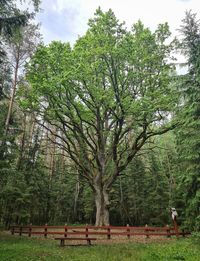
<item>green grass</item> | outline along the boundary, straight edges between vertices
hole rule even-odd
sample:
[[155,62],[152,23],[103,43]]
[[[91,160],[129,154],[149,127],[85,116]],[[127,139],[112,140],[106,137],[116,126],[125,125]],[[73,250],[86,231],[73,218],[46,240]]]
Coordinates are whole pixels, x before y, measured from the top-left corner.
[[123,244],[95,245],[91,247],[85,246],[77,246],[75,247],[69,246],[62,248],[58,246],[60,244],[52,239],[30,238],[23,236],[22,237],[16,236],[12,236],[4,232],[0,232],[0,261],[25,261],[23,260],[31,261],[45,260],[60,261],[64,260],[69,261],[126,261],[130,260],[133,261],[137,260],[142,261],[174,261],[178,260],[195,261],[200,260],[200,249],[197,241],[190,239],[172,239],[171,241],[156,243],[147,243],[147,244],[128,242]]

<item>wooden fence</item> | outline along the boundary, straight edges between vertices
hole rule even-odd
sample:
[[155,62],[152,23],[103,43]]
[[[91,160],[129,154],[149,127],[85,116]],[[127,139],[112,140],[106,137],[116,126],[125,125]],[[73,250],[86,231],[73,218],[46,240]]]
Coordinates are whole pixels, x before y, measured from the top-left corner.
[[153,227],[149,226],[139,227],[135,227],[127,225],[128,226],[102,226],[98,227],[94,226],[50,226],[47,225],[43,226],[36,226],[31,225],[27,226],[11,226],[11,235],[17,234],[21,235],[26,234],[30,237],[33,235],[43,235],[46,239],[48,235],[63,235],[63,237],[74,236],[74,235],[83,236],[87,237],[91,235],[104,236],[108,239],[110,239],[115,236],[123,236],[129,238],[136,236],[146,236],[146,238],[153,236],[167,236],[165,237],[177,236],[175,237],[183,236],[183,237],[190,234],[190,232],[179,231],[178,228],[171,227],[167,225],[168,226],[162,227]]

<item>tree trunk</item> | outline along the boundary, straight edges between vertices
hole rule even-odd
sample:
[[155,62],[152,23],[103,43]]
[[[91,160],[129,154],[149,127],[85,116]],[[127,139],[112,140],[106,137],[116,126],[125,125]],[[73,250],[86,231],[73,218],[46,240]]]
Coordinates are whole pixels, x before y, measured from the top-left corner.
[[8,132],[10,120],[13,108],[13,107],[15,96],[17,85],[18,74],[19,66],[19,54],[18,52],[17,56],[15,68],[14,73],[14,77],[12,87],[12,92],[10,100],[9,105],[8,111],[5,124],[5,128],[4,133],[6,137]]
[[96,213],[96,221],[95,226],[107,226],[110,224],[109,221],[109,207],[110,203],[108,197],[108,192],[100,186],[95,186],[95,195]]
[[25,150],[25,142],[26,134],[27,118],[25,113],[23,116],[22,128],[22,132],[19,143],[20,143],[19,148],[19,154],[17,159],[16,166],[18,170],[21,168],[22,164],[22,162]]
[[78,202],[80,191],[80,184],[79,177],[79,173],[77,173],[77,179],[75,188],[74,203],[74,207],[73,211],[74,221],[78,220],[77,219],[77,210]]

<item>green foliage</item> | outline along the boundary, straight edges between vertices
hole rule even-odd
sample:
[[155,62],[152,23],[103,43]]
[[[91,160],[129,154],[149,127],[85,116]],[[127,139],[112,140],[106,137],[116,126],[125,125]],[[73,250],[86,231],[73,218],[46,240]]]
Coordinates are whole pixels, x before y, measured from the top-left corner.
[[[21,105],[24,109],[31,110],[38,114],[43,127],[49,130],[50,126],[56,127],[58,134],[55,134],[63,143],[68,155],[77,167],[78,172],[85,178],[95,194],[99,191],[105,191],[100,195],[104,198],[117,178],[127,167],[136,154],[152,136],[160,135],[174,128],[176,123],[174,118],[171,122],[169,116],[177,102],[176,92],[171,83],[171,75],[174,69],[173,65],[168,62],[175,47],[174,41],[170,43],[166,41],[170,35],[168,24],[159,25],[156,31],[152,32],[140,22],[133,25],[131,31],[127,31],[117,19],[112,11],[104,12],[99,8],[96,12],[93,19],[89,19],[89,28],[84,36],[79,38],[72,49],[69,44],[54,41],[48,46],[40,46],[27,66],[27,79],[30,85],[28,92],[22,90]],[[100,205],[104,202],[109,205],[108,199],[100,200]]]
[[182,126],[178,129],[177,138],[178,148],[180,161],[181,163],[179,179],[179,193],[181,193],[184,198],[184,203],[185,215],[186,220],[185,223],[186,226],[198,230],[200,229],[200,181],[199,177],[200,159],[200,141],[199,136],[200,120],[200,98],[199,94],[200,74],[199,66],[200,50],[200,24],[195,15],[190,12],[187,12],[181,28],[181,31],[183,35],[182,46],[183,52],[187,55],[188,61],[188,73],[183,78],[181,84],[181,91],[183,102],[181,110],[178,114],[181,120]]
[[154,142],[159,148],[153,150],[149,150],[147,145],[142,152],[140,157],[136,157],[129,166],[126,171],[115,184],[111,194],[111,201],[112,205],[111,212],[111,217],[114,224],[121,224],[126,225],[127,223],[131,225],[143,225],[147,224],[152,225],[162,225],[171,224],[170,207],[174,205],[176,201],[175,193],[176,185],[175,187],[176,171],[176,159],[174,158],[175,154],[170,146],[173,145],[172,141],[173,133],[168,133],[161,137],[157,138]]
[[200,233],[198,232],[193,232],[191,238],[192,242],[193,242],[198,245],[200,244]]
[[[0,0],[0,35],[4,35],[6,37],[13,35],[13,34],[19,27],[24,26],[27,24],[29,18],[33,15],[26,11],[21,11],[16,5],[16,1],[14,0]],[[32,0],[36,12],[38,10],[40,2],[40,0]],[[22,1],[20,2],[24,2],[26,1]]]

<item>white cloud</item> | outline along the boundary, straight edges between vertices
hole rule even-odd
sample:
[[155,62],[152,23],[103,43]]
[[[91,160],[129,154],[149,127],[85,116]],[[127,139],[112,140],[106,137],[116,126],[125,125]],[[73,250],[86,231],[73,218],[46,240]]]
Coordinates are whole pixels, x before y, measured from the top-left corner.
[[[120,21],[125,21],[127,26],[129,27],[140,18],[144,24],[154,30],[159,23],[168,22],[171,30],[176,35],[176,29],[180,27],[181,21],[184,17],[185,11],[190,9],[194,12],[198,13],[199,9],[199,0],[42,0],[42,6],[45,12],[39,15],[38,20],[42,22],[42,29],[44,34],[44,38],[46,42],[57,39],[73,42],[77,39],[78,35],[82,35],[86,31],[88,19],[92,17],[96,9],[100,6],[106,12],[110,7]],[[58,23],[57,26],[52,26],[52,19],[55,24],[57,19]],[[49,11],[51,14],[50,18],[48,15]],[[55,20],[53,16],[57,18]],[[44,17],[48,17],[48,19]]]

